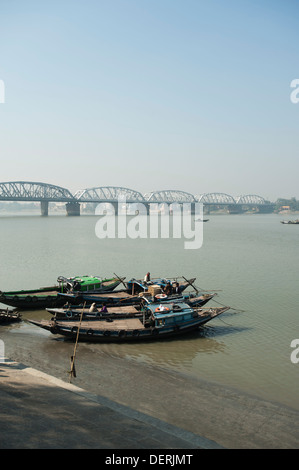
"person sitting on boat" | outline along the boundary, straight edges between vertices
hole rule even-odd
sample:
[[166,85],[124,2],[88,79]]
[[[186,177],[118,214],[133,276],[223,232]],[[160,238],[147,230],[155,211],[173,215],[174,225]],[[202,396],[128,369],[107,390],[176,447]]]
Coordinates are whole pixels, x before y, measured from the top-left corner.
[[104,303],[100,312],[103,313],[108,313],[108,310],[105,304]]
[[176,282],[174,287],[173,288],[173,293],[176,294],[180,294],[180,287],[178,282]]
[[93,313],[98,311],[96,305],[96,303],[93,303],[89,309],[89,313]]
[[171,295],[173,290],[171,285],[169,281],[168,281],[166,286],[164,290],[164,293],[167,295]]
[[150,272],[149,272],[145,275],[144,279],[144,283],[147,284],[149,281],[150,283]]

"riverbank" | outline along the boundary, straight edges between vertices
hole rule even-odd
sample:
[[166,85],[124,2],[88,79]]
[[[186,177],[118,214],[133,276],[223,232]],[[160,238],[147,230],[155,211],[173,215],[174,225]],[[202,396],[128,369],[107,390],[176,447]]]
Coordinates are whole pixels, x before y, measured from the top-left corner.
[[[125,359],[105,356],[98,366],[101,370],[101,383],[92,383],[90,377],[82,371],[84,360],[79,364],[78,377],[69,383],[30,366],[12,362],[0,364],[0,382],[1,404],[0,420],[1,448],[87,448],[110,449],[210,449],[220,448],[233,449],[299,449],[298,411],[227,388],[182,374],[134,363]],[[40,368],[46,368],[45,358],[40,361]]]
[[9,361],[0,364],[0,387],[1,399],[0,422],[0,449],[142,449],[212,449],[221,448],[215,443],[138,412],[91,393],[72,384],[64,382],[54,377],[22,364]]

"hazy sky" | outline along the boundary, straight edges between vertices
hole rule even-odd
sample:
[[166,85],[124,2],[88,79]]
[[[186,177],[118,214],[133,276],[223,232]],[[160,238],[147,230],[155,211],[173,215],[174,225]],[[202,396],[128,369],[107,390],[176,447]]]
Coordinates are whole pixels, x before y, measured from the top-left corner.
[[5,86],[5,102],[0,104],[0,181],[28,180],[46,182],[66,187],[72,191],[95,186],[122,186],[145,192],[163,189],[180,189],[196,195],[208,192],[222,192],[237,196],[243,194],[258,194],[274,201],[279,197],[299,197],[299,105],[291,102],[291,81],[299,77],[299,0],[107,0],[0,0],[0,78]]

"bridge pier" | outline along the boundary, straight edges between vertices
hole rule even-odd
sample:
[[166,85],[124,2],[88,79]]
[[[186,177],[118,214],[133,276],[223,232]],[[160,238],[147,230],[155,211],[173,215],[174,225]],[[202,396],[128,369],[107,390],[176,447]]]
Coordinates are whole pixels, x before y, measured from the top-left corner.
[[114,215],[117,216],[119,215],[119,207],[118,202],[112,202],[111,205],[113,206],[114,210]]
[[142,203],[144,206],[146,210],[146,215],[150,215],[150,203]]
[[65,204],[67,205],[66,206],[67,216],[80,216],[80,204],[77,202],[69,202]]
[[41,201],[41,215],[44,216],[48,216],[48,210],[49,202],[47,201]]

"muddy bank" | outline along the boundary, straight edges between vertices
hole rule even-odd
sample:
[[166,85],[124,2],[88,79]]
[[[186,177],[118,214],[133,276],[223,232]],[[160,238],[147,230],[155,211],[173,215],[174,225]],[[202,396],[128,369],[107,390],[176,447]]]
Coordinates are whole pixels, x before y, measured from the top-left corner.
[[[108,348],[97,347],[82,343],[78,347],[76,359],[76,368],[77,376],[71,383],[90,392],[104,397],[182,429],[216,442],[223,447],[232,449],[247,448],[299,448],[299,433],[298,426],[299,412],[290,408],[249,395],[242,393],[235,389],[224,387],[218,384],[205,381],[187,374],[170,370],[151,364],[145,364],[120,355],[111,355]],[[30,327],[23,329],[6,329],[0,336],[5,343],[5,355],[11,359],[68,382],[69,380],[70,358],[73,352],[74,344]]]

